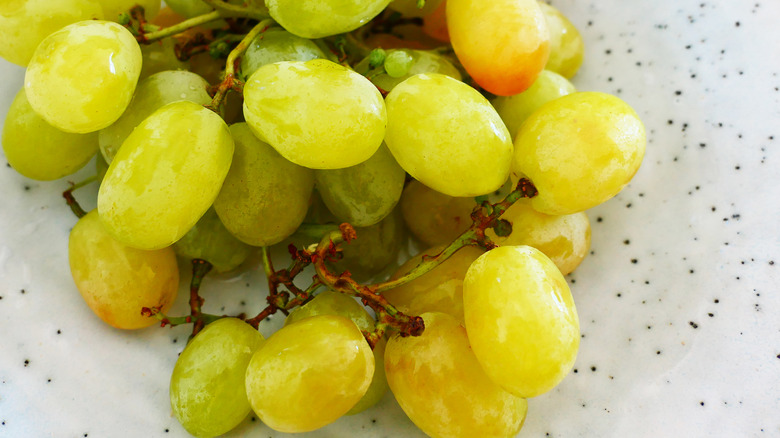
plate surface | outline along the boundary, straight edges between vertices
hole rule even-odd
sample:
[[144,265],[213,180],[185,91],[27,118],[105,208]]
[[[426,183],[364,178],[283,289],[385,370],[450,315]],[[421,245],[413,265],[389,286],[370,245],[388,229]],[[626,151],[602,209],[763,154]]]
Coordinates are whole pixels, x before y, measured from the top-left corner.
[[[554,0],[580,29],[586,41],[586,62],[574,82],[578,89],[615,93],[633,106],[647,125],[649,142],[645,162],[631,185],[612,201],[589,212],[593,228],[592,254],[570,278],[584,334],[575,369],[556,390],[530,401],[528,419],[520,437],[780,436],[780,109],[779,2],[763,1],[658,0],[654,1]],[[187,328],[119,332],[104,325],[85,307],[69,276],[66,239],[75,219],[59,196],[69,181],[78,181],[93,173],[91,165],[72,177],[48,183],[27,180],[5,165],[0,171],[0,437],[187,437],[170,411],[167,386],[172,367],[187,338]],[[304,436],[343,437],[421,436],[388,394],[379,407]],[[209,280],[204,287],[207,305],[224,306],[214,312],[253,312],[263,304],[262,275],[248,273],[236,278]],[[0,59],[0,122],[23,79],[23,70]],[[229,436],[282,436],[249,419]],[[77,194],[82,200],[95,197],[93,186]],[[271,321],[260,328],[268,336],[280,321]],[[176,315],[187,307],[180,298]]]

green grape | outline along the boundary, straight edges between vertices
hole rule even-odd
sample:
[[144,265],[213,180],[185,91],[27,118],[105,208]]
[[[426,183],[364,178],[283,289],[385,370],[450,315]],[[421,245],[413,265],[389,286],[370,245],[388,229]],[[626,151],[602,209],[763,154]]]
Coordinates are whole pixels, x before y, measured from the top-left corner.
[[159,308],[161,312],[166,313],[175,300],[179,284],[179,273],[175,255],[172,249],[167,248],[151,251],[141,250],[129,247],[115,240],[104,228],[98,216],[98,211],[94,210],[81,218],[71,231],[68,248],[71,273],[77,288],[92,311],[106,323],[119,329],[138,329],[158,323],[157,319],[141,315],[143,307]]
[[195,336],[180,355],[173,370],[170,386],[170,396],[172,409],[182,426],[192,435],[203,438],[221,435],[231,430],[239,424],[251,410],[246,391],[245,379],[247,367],[254,353],[263,345],[264,339],[260,333],[243,321],[235,318],[223,318],[210,324]]
[[582,63],[584,55],[584,45],[582,37],[576,27],[558,10],[554,7],[539,0],[539,5],[544,15],[550,34],[550,55],[545,68],[558,73],[566,78],[570,78],[575,75]]
[[515,436],[521,430],[527,411],[527,400],[508,393],[488,378],[471,350],[468,337],[462,323],[449,315],[440,313],[426,313],[422,315],[425,322],[425,330],[420,337],[406,337],[394,336],[389,339],[385,354],[385,367],[389,386],[400,406],[411,420],[426,434],[435,438],[449,437],[454,438],[490,437],[503,438]]
[[25,89],[31,106],[41,117],[55,127],[66,132],[85,133],[96,131],[110,125],[120,117],[131,101],[141,69],[142,58],[140,49],[134,37],[128,30],[116,23],[103,21],[84,21],[67,26],[45,38],[37,48],[28,66],[25,77]]
[[164,39],[148,44],[141,45],[142,59],[142,67],[139,79],[142,80],[156,73],[171,70],[188,70],[188,63],[178,59],[175,52],[175,47],[177,43],[173,38],[162,38]]
[[288,31],[301,37],[312,39],[324,37],[351,31],[365,24],[385,9],[390,0],[315,0],[311,1],[289,0],[265,0],[272,18]]
[[98,182],[102,182],[107,172],[109,166],[105,159],[103,158],[102,154],[96,154],[95,164],[97,177],[98,178]]
[[564,378],[574,364],[578,349],[580,336],[578,316],[570,290],[563,276],[552,261],[537,249],[527,246],[502,246],[487,252],[475,261],[468,270],[463,285],[465,324],[474,353],[490,379],[511,393],[521,397],[534,397],[550,390]]
[[210,208],[190,230],[179,240],[173,246],[174,251],[180,256],[190,259],[198,259],[205,260],[212,264],[215,271],[219,273],[232,271],[244,262],[252,252],[252,247],[242,242],[230,233],[222,223],[213,208]]
[[19,0],[13,1],[3,0],[0,5],[0,57],[21,66],[27,66],[36,48],[44,38],[65,26],[84,20],[103,19],[103,13],[99,4],[92,0]]
[[508,178],[512,152],[511,138],[501,119],[486,99],[474,89],[459,81],[441,74],[419,74],[408,79],[394,88],[386,98],[388,121],[385,141],[400,165],[416,179],[437,191],[452,196],[473,196],[486,194],[500,188]]
[[305,217],[314,182],[313,171],[289,162],[277,153],[272,147],[256,138],[245,122],[230,126],[230,131],[236,143],[234,158],[230,170],[214,203],[214,207],[222,222],[229,231],[243,242],[256,246],[269,246],[281,241],[294,233]]
[[[396,53],[411,57],[413,62],[406,73],[398,77],[394,77],[389,74],[381,73],[371,76],[371,81],[378,87],[386,91],[391,91],[399,84],[405,80],[417,74],[430,73],[437,73],[449,76],[460,81],[462,78],[461,74],[455,66],[446,58],[434,52],[429,51],[406,49],[392,49],[387,51],[386,58],[396,57]],[[355,66],[355,70],[362,74],[366,74],[370,71],[369,58],[367,57]],[[386,62],[385,60],[385,68],[387,68]]]
[[426,0],[424,6],[421,8],[418,7],[418,0],[394,0],[389,3],[388,8],[398,12],[408,17],[424,17],[433,13],[443,0]]
[[265,65],[283,61],[307,61],[326,57],[317,45],[308,39],[302,38],[280,29],[269,29],[255,38],[247,49],[241,61],[241,73],[244,78],[248,78],[259,68]]
[[166,5],[170,7],[174,12],[187,18],[191,18],[211,12],[213,8],[207,4],[200,0],[166,0]]
[[371,158],[357,165],[342,169],[322,170],[314,170],[315,180],[319,193],[331,212],[341,221],[349,222],[353,226],[364,227],[376,224],[391,212],[400,199],[405,179],[405,172],[397,163],[385,145],[382,145]]
[[98,195],[98,208],[102,222],[114,237],[131,246],[144,249],[155,249],[169,246],[182,237],[200,218],[212,204],[230,167],[234,146],[228,127],[218,115],[202,106],[185,100],[163,106],[142,122],[128,137],[112,162],[100,187]]
[[388,53],[385,59],[384,64],[385,70],[390,77],[395,78],[400,78],[408,75],[412,66],[415,62],[413,56],[406,51],[402,50],[395,50]]
[[[345,317],[353,321],[362,332],[369,332],[375,330],[375,319],[355,299],[342,293],[331,291],[326,291],[321,293],[309,302],[291,312],[284,322],[285,326],[307,318],[319,315],[337,315]],[[347,412],[347,415],[357,414],[375,405],[383,396],[387,390],[387,383],[383,366],[385,342],[382,338],[373,349],[374,358],[376,366],[370,386],[359,402]]]
[[438,192],[413,179],[405,188],[399,204],[405,223],[414,236],[428,246],[434,246],[448,244],[469,228],[472,222],[470,215],[472,211],[477,205],[473,197],[452,197]]
[[540,193],[532,199],[533,208],[545,214],[562,215],[583,211],[610,199],[628,183],[639,168],[644,154],[646,141],[644,125],[631,107],[615,96],[597,92],[577,92],[549,102],[533,113],[522,126],[516,138],[514,157],[512,165],[513,181],[523,174],[533,182]]
[[165,71],[153,75],[143,80],[139,83],[134,97],[124,114],[113,124],[103,129],[99,133],[100,150],[107,162],[111,163],[123,143],[134,129],[155,111],[169,103],[185,100],[204,105],[209,104],[212,100],[207,91],[208,83],[201,77],[194,73],[186,71]]
[[288,160],[302,166],[319,169],[333,169],[353,166],[370,158],[380,146],[384,137],[387,118],[384,101],[375,86],[363,76],[347,68],[329,61],[319,59],[306,62],[283,62],[262,66],[251,76],[244,88],[244,117],[258,137],[266,141]]
[[491,102],[508,128],[511,138],[515,138],[522,124],[533,112],[544,104],[557,98],[576,92],[574,85],[561,75],[548,70],[543,70],[531,87],[519,94],[512,96],[498,96]]
[[54,180],[73,173],[85,165],[97,151],[97,133],[81,134],[67,133],[54,128],[34,112],[27,99],[25,91],[21,89],[17,94],[7,113],[2,134],[2,146],[7,161],[15,170],[26,177],[38,180]]
[[530,206],[530,201],[520,200],[514,204],[502,215],[502,219],[508,220],[512,225],[512,232],[509,236],[503,237],[497,236],[492,229],[486,230],[486,234],[492,241],[501,246],[518,245],[527,245],[538,249],[553,261],[563,275],[569,274],[580,264],[587,254],[590,247],[591,237],[591,230],[588,216],[583,212],[560,216],[552,216],[537,212]]
[[272,335],[250,360],[246,375],[246,389],[251,406],[262,422],[280,432],[297,433],[311,431],[331,423],[348,412],[365,394],[371,382],[375,367],[373,354],[368,344],[355,323],[343,317],[334,315],[317,315],[284,327]]
[[[470,264],[483,254],[482,250],[475,247],[464,247],[431,271],[412,281],[384,292],[383,296],[392,304],[404,313],[411,315],[420,315],[427,312],[437,312],[449,314],[459,321],[464,321],[463,300],[463,281]],[[391,278],[396,279],[402,277],[419,264],[425,256],[435,256],[443,250],[446,246],[438,246],[429,249],[410,259],[395,271]]]
[[394,210],[378,223],[368,227],[356,228],[357,238],[348,243],[342,244],[343,259],[335,264],[336,270],[341,271],[348,270],[357,281],[364,281],[376,275],[396,261],[399,253],[406,241],[406,235],[403,225],[403,221],[398,211]]
[[106,20],[117,21],[120,14],[127,12],[132,8],[136,6],[142,6],[144,9],[144,17],[147,19],[151,19],[155,17],[160,10],[161,2],[160,0],[98,0],[102,8]]

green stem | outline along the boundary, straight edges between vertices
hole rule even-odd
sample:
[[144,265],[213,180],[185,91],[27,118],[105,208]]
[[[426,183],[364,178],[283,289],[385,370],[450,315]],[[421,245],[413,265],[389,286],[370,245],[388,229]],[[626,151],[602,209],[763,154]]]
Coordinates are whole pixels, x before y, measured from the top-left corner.
[[148,44],[161,39],[181,33],[191,28],[199,26],[206,23],[218,20],[224,17],[217,10],[185,20],[172,26],[167,27],[153,32],[140,34],[137,38],[140,43]]

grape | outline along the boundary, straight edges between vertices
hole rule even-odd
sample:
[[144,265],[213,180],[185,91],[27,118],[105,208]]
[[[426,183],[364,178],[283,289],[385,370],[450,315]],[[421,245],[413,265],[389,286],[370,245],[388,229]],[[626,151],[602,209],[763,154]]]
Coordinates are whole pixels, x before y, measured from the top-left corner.
[[441,74],[419,74],[408,79],[394,88],[387,97],[388,126],[385,141],[400,165],[415,178],[433,189],[451,196],[474,196],[488,193],[502,186],[508,177],[512,151],[511,137],[497,113],[485,98],[475,90],[462,82]]
[[307,432],[330,424],[351,409],[366,392],[371,382],[375,366],[371,349],[356,325],[344,317],[332,315],[317,315],[284,327],[272,335],[251,359],[246,376],[246,390],[253,410],[264,423],[275,430],[291,433]]
[[95,164],[98,182],[102,182],[107,172],[109,166],[105,159],[103,158],[102,154],[96,154],[95,160]]
[[399,404],[412,421],[425,433],[433,438],[446,437],[464,438],[479,437],[512,437],[519,432],[525,419],[527,408],[526,400],[508,393],[488,378],[471,350],[466,332],[462,324],[450,315],[439,313],[424,313],[423,317],[426,329],[420,337],[406,337],[394,336],[389,339],[385,354],[385,367],[389,385]]
[[405,188],[400,201],[400,207],[405,223],[414,236],[428,246],[448,244],[469,228],[472,223],[470,215],[476,204],[473,197],[452,197],[438,192],[413,179]]
[[[371,81],[378,87],[388,92],[393,90],[396,86],[414,75],[424,73],[440,73],[451,77],[460,81],[463,78],[457,68],[446,58],[434,52],[420,50],[400,49],[396,50],[387,50],[387,57],[385,63],[385,68],[387,68],[387,62],[397,54],[401,54],[411,58],[413,62],[407,71],[401,76],[395,77],[385,73],[381,73],[371,76]],[[368,58],[355,65],[356,71],[362,73],[366,73],[369,71]]]
[[218,115],[199,105],[185,100],[163,106],[142,122],[125,141],[110,166],[98,192],[98,208],[103,223],[114,237],[131,246],[144,249],[155,249],[169,246],[183,236],[200,218],[212,204],[230,167],[234,146],[228,127]]
[[2,134],[2,146],[7,161],[15,170],[26,177],[38,180],[54,180],[73,173],[85,165],[97,151],[97,133],[75,134],[63,132],[51,126],[33,111],[22,88],[17,94],[7,113]]
[[148,44],[141,45],[142,59],[142,67],[139,79],[142,80],[153,74],[168,70],[186,70],[188,66],[186,62],[179,60],[175,52],[176,41],[172,38],[165,38]]
[[388,8],[398,12],[408,17],[424,17],[433,13],[442,2],[442,0],[426,0],[424,5],[421,9],[417,7],[418,0],[394,0],[389,3]]
[[576,92],[574,85],[561,75],[548,70],[543,70],[532,86],[522,93],[512,96],[499,96],[491,102],[508,128],[511,138],[515,138],[522,124],[533,112],[544,104],[557,98]]
[[98,0],[102,8],[105,19],[113,21],[117,21],[120,14],[127,12],[132,8],[136,6],[142,6],[144,9],[144,17],[147,19],[151,19],[155,17],[159,11],[161,4],[160,0]]
[[385,70],[390,77],[394,78],[398,78],[406,76],[409,74],[411,66],[415,63],[415,61],[411,54],[406,51],[400,50],[396,50],[391,52],[388,52],[384,63]]
[[521,397],[534,397],[550,390],[566,376],[576,359],[580,336],[577,312],[567,283],[553,262],[538,250],[527,246],[502,246],[489,251],[476,260],[467,271],[463,286],[465,325],[474,353],[490,379],[511,393]]
[[96,210],[92,210],[75,225],[70,234],[68,251],[71,271],[75,284],[90,309],[105,322],[114,327],[124,329],[134,329],[146,327],[158,323],[157,319],[141,315],[142,307],[158,308],[164,313],[170,308],[176,298],[179,282],[179,273],[175,255],[172,249],[167,248],[151,251],[141,250],[129,247],[115,240],[105,229],[100,221]]
[[[463,280],[471,263],[483,254],[482,250],[475,247],[464,247],[434,269],[412,281],[384,292],[383,296],[392,304],[404,313],[411,315],[420,315],[427,312],[439,312],[448,314],[454,317],[459,321],[463,321]],[[435,256],[443,250],[446,246],[438,246],[429,249],[408,260],[392,274],[392,279],[397,279],[405,275],[418,265],[425,256]]]
[[299,36],[312,39],[324,37],[347,32],[355,29],[366,23],[380,13],[388,4],[391,0],[312,0],[308,1],[294,0],[265,0],[272,18],[288,31]]
[[212,264],[215,271],[221,273],[234,270],[245,261],[252,252],[252,248],[239,240],[231,234],[222,223],[213,208],[210,208],[196,224],[179,240],[173,246],[174,251],[180,256],[190,259],[198,259],[205,260]]
[[336,269],[340,271],[348,270],[356,280],[363,281],[377,274],[397,260],[401,247],[405,244],[406,236],[403,226],[403,222],[399,212],[395,210],[378,223],[368,227],[356,228],[357,238],[348,243],[342,244],[343,259],[336,263]]
[[644,126],[632,108],[617,97],[597,92],[579,92],[556,99],[542,106],[525,121],[516,137],[513,164],[513,179],[523,174],[533,182],[540,194],[532,199],[533,208],[545,214],[556,215],[570,214],[591,208],[609,199],[616,194],[629,182],[640,166],[644,153],[646,141]]
[[165,71],[152,75],[139,83],[134,97],[124,114],[114,123],[99,132],[100,149],[104,158],[110,163],[114,158],[120,147],[136,126],[157,110],[167,104],[181,100],[185,100],[204,105],[210,103],[212,99],[207,92],[208,83],[201,77],[196,74],[186,71]]
[[238,425],[251,410],[246,392],[245,379],[247,367],[254,353],[263,345],[264,339],[260,333],[243,321],[235,318],[223,318],[210,324],[194,337],[178,358],[171,377],[170,390],[171,405],[174,413],[179,421],[189,433],[198,437],[212,437],[224,434]]
[[495,0],[488,2],[473,0],[448,0],[446,14],[449,32],[453,48],[464,68],[481,87],[494,94],[507,96],[519,93],[530,87],[547,62],[550,50],[549,41],[549,32],[542,12],[536,0]]
[[21,0],[11,1],[5,0],[0,3],[0,57],[21,66],[27,66],[36,48],[44,38],[63,27],[80,21],[103,18],[103,13],[99,5],[93,0]]
[[492,229],[486,230],[486,235],[497,244],[502,246],[515,245],[526,245],[531,246],[541,251],[554,262],[564,276],[570,273],[580,264],[587,254],[590,247],[591,235],[591,229],[587,215],[583,212],[560,216],[551,216],[538,212],[531,207],[530,203],[522,200],[514,204],[502,215],[502,219],[508,220],[512,225],[512,232],[509,236],[503,237],[496,236]]
[[117,23],[102,21],[86,21],[72,24],[46,37],[37,48],[28,66],[25,77],[25,89],[31,106],[41,117],[55,127],[66,132],[83,133],[96,131],[110,125],[120,117],[130,103],[141,69],[142,58],[140,49],[131,33]]
[[539,5],[543,13],[550,32],[550,55],[545,68],[558,73],[567,78],[573,77],[581,65],[584,57],[584,45],[582,37],[576,27],[558,10],[554,7],[540,1]]
[[264,65],[284,61],[307,61],[326,57],[316,44],[310,40],[302,38],[280,29],[269,29],[254,39],[242,58],[241,73],[245,79],[250,77],[256,70]]
[[424,18],[422,28],[424,33],[438,40],[449,43],[450,41],[449,33],[446,18],[446,0],[443,0],[433,12]]
[[291,163],[279,155],[272,147],[257,139],[245,123],[239,123],[230,127],[236,146],[233,163],[214,204],[215,209],[226,228],[241,241],[256,246],[268,246],[279,242],[294,233],[305,217],[314,182],[313,171]]
[[244,115],[250,126],[260,139],[264,139],[288,160],[305,167],[320,169],[333,169],[347,167],[361,163],[371,157],[382,143],[387,119],[384,101],[378,90],[364,77],[347,68],[326,60],[313,60],[306,62],[282,62],[263,66],[251,76],[244,89]]
[[363,163],[343,169],[319,170],[314,171],[316,184],[323,200],[333,214],[341,221],[349,222],[352,226],[365,227],[377,223],[391,212],[400,199],[405,179],[405,172],[397,163],[385,145],[382,145],[372,157]]

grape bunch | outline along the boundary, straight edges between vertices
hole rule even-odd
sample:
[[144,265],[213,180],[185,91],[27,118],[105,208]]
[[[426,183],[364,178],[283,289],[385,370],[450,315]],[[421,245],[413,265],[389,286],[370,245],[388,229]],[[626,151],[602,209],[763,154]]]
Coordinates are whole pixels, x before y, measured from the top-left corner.
[[[69,235],[69,259],[73,279],[86,304],[107,324],[122,329],[191,324],[193,336],[173,368],[169,395],[174,415],[191,435],[210,438],[230,431],[252,411],[268,426],[281,432],[309,432],[374,406],[389,388],[408,417],[431,437],[511,437],[521,431],[529,399],[551,390],[566,377],[576,358],[580,339],[578,314],[565,275],[576,269],[590,248],[590,226],[585,211],[612,198],[629,182],[641,164],[646,142],[644,126],[630,106],[613,95],[577,91],[570,81],[583,61],[583,40],[575,27],[559,10],[536,0],[169,0],[165,9],[158,0],[18,0],[0,5],[0,56],[27,68],[24,83],[10,107],[2,134],[2,148],[11,167],[32,180],[55,180],[72,174],[94,159],[96,175],[63,193],[79,219]],[[249,256],[258,254],[268,280],[268,305],[255,316],[209,314],[198,290],[205,275],[246,269]],[[180,286],[179,258],[193,261],[188,316],[169,316]],[[96,180],[100,185],[94,211],[82,211],[73,190]],[[265,340],[257,324],[277,311],[287,315],[284,326]],[[273,246],[287,246],[292,259],[289,268],[276,269],[270,255]],[[400,251],[411,237],[420,254],[397,266]]]

